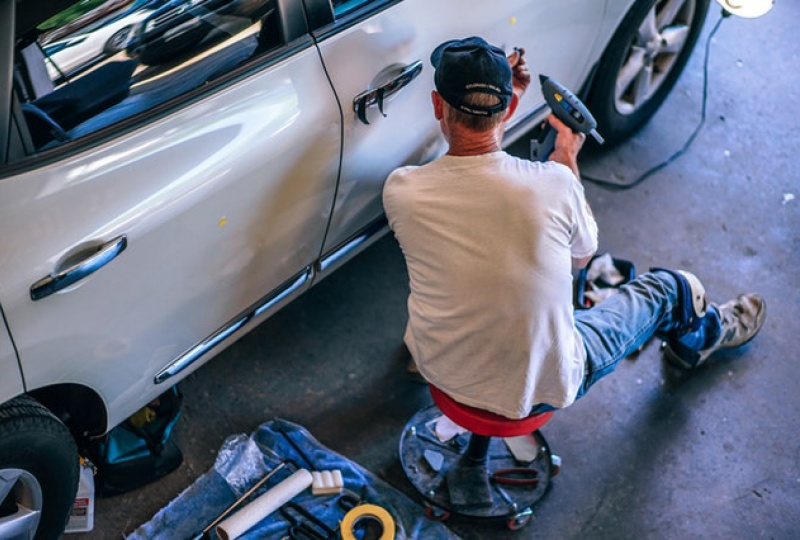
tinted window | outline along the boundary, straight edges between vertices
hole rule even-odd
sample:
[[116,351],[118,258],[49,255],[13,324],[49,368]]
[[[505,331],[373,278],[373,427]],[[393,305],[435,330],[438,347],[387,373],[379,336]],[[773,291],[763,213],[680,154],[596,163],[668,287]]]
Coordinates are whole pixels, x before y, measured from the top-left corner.
[[281,29],[274,0],[83,0],[39,24],[35,34],[17,37],[14,75],[15,89],[30,136],[28,144],[37,150],[47,149],[115,124],[219,80],[224,75],[282,44]]

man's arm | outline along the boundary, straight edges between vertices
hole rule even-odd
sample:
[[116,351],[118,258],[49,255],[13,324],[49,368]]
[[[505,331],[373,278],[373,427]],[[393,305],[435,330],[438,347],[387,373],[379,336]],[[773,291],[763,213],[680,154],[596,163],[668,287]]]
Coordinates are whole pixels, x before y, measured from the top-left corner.
[[590,255],[590,256],[582,258],[573,258],[572,261],[573,268],[577,269],[581,269],[587,266],[591,260],[594,255]]
[[[575,132],[551,113],[547,119],[551,126],[558,131],[555,143],[555,148],[550,155],[550,160],[560,163],[568,167],[573,173],[580,183],[581,178],[577,162],[578,154],[586,138],[585,134]],[[589,215],[593,217],[593,211],[586,200],[586,207]]]
[[557,132],[554,149],[550,156],[550,160],[563,164],[570,168],[575,176],[580,181],[580,174],[577,162],[578,154],[586,138],[585,134],[575,132],[554,115],[550,114],[547,119],[549,123]]
[[[550,159],[563,164],[570,168],[577,179],[580,183],[580,175],[577,163],[577,156],[586,138],[584,134],[574,132],[552,114],[547,119],[558,133],[554,150],[551,154]],[[514,52],[507,58],[512,68],[512,77],[513,91],[517,98],[521,98],[531,82],[531,75],[524,56],[525,50],[521,48],[515,48]],[[572,259],[573,266],[579,269],[585,267],[591,260],[593,254],[586,257]],[[586,201],[586,209],[589,215],[593,218],[591,207]]]
[[[578,154],[586,138],[585,134],[575,132],[565,124],[552,114],[548,115],[548,121],[553,128],[557,130],[557,135],[554,149],[550,156],[550,160],[560,163],[568,167],[573,173],[580,183],[580,174],[577,162]],[[574,268],[579,269],[585,267],[591,260],[594,254],[587,255],[589,256],[578,258],[573,258],[572,263]],[[590,218],[594,220],[593,212],[587,200],[585,202],[585,209]]]

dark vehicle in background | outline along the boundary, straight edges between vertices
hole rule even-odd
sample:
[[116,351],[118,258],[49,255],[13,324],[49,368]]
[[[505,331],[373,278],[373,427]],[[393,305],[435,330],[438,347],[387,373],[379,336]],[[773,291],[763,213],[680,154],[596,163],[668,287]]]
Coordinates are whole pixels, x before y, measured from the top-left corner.
[[172,0],[156,10],[138,25],[127,46],[127,53],[146,65],[158,65],[180,58],[190,51],[196,52],[198,45],[206,44],[209,48],[220,39],[234,35],[249,27],[255,22],[263,18],[274,9],[273,0]]

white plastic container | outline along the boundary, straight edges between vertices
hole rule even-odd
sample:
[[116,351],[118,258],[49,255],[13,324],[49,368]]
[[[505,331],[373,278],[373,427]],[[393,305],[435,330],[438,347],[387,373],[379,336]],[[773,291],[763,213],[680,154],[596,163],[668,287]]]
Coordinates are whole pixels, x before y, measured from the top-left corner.
[[65,533],[87,532],[93,530],[94,506],[95,493],[94,486],[94,472],[92,464],[83,458],[80,459],[80,476],[78,489],[76,497],[66,529]]

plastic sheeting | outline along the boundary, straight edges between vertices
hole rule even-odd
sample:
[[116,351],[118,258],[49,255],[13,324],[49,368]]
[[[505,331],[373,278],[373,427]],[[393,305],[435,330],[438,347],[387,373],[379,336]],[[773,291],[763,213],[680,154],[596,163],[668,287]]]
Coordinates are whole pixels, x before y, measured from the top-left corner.
[[[305,428],[277,418],[262,425],[249,436],[242,434],[228,438],[218,453],[214,466],[147,522],[139,527],[129,536],[127,540],[184,540],[193,538],[259,480],[284,461],[288,463],[251,496],[251,500],[288,477],[299,468],[311,470],[341,470],[345,489],[359,496],[364,503],[375,504],[388,510],[396,523],[396,539],[448,539],[459,538],[441,523],[427,520],[422,507],[359,465],[324,447]],[[314,496],[309,488],[291,501],[300,505],[332,529],[336,529],[345,512],[337,503],[338,495]],[[281,512],[275,512],[261,520],[240,539],[281,539],[287,535],[290,524]],[[212,530],[211,538],[217,538]]]

